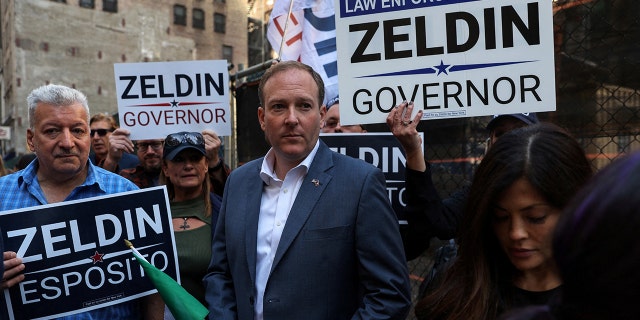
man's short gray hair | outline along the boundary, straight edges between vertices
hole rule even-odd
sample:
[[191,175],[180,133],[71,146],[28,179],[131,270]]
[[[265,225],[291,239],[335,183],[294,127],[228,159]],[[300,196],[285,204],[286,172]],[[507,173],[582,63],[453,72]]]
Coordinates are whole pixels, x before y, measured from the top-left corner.
[[29,125],[32,130],[34,127],[34,120],[36,108],[39,103],[43,103],[58,107],[67,106],[74,104],[79,103],[85,108],[87,116],[87,123],[89,123],[89,117],[90,113],[86,96],[78,90],[65,86],[52,84],[47,85],[34,89],[27,98],[28,107]]

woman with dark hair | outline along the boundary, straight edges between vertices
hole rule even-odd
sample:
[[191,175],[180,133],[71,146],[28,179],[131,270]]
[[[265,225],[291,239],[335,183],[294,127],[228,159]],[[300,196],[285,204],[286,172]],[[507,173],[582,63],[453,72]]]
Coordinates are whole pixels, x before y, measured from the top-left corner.
[[637,152],[615,161],[600,171],[577,195],[566,208],[554,233],[553,244],[554,256],[560,274],[563,279],[563,295],[559,305],[540,307],[531,307],[515,310],[502,318],[506,320],[537,320],[541,319],[578,320],[639,319],[640,311],[636,305],[640,292],[640,239],[637,234],[640,229],[640,198],[637,193],[640,188],[640,153]]
[[566,131],[552,124],[536,124],[511,131],[503,135],[489,150],[477,169],[470,190],[459,232],[459,242],[458,255],[450,266],[433,285],[428,294],[415,307],[417,319],[494,319],[507,310],[531,304],[544,304],[558,296],[562,282],[552,257],[551,243],[552,233],[563,209],[570,199],[592,174],[592,168],[579,144]]

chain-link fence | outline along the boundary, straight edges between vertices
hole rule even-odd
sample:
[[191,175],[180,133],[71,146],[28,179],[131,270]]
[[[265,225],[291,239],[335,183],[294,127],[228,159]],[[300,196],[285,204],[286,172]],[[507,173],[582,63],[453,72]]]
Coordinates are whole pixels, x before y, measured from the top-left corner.
[[[554,1],[554,21],[557,107],[556,111],[537,114],[540,120],[555,123],[569,130],[582,144],[596,169],[604,167],[617,157],[640,149],[640,1],[626,0],[577,0],[573,1]],[[432,163],[434,181],[444,198],[472,178],[473,172],[484,152],[487,133],[485,127],[490,117],[431,121],[423,121],[418,128],[424,132],[427,159]],[[410,263],[414,299],[422,278],[430,267],[431,254],[438,240],[434,238],[430,251]]]

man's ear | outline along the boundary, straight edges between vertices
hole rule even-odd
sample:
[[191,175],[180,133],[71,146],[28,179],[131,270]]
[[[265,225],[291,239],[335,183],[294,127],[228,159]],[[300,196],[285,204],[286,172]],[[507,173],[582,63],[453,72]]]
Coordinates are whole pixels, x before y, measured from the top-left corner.
[[29,149],[31,152],[35,152],[35,147],[33,143],[34,132],[33,132],[31,128],[28,128],[27,131],[26,139],[27,141],[27,145]]
[[265,114],[265,110],[263,106],[259,106],[257,111],[259,123],[260,123],[260,126],[263,131],[265,130],[265,124],[264,120]]
[[324,122],[325,120],[326,115],[327,111],[326,105],[322,105],[320,108],[321,121]]

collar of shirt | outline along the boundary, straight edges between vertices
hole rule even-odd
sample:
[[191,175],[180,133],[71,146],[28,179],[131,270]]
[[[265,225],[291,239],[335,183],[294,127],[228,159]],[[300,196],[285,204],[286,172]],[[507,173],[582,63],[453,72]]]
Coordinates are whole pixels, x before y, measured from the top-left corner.
[[[275,153],[272,147],[267,153],[264,158],[262,164],[260,175],[261,179],[265,182],[266,185],[270,185],[274,181],[280,181],[276,175],[274,166],[275,162]],[[301,163],[297,166],[290,171],[292,171],[300,167],[304,167],[304,171],[303,175],[306,175],[315,156],[319,147],[319,139],[318,139],[313,149]]]
[[[24,182],[27,186],[31,186],[40,185],[37,181],[37,177],[38,161],[32,161],[25,169],[20,171],[18,179],[18,185],[21,186]],[[86,179],[79,187],[87,186],[96,185],[103,191],[105,191],[102,185],[100,177],[96,174],[96,166],[91,163],[91,161],[87,161],[87,166],[88,170]]]

